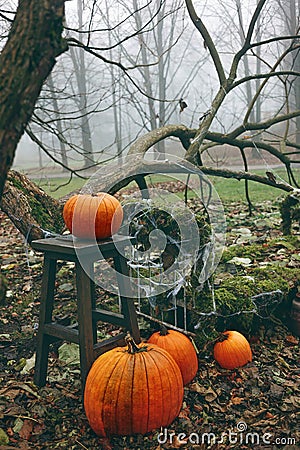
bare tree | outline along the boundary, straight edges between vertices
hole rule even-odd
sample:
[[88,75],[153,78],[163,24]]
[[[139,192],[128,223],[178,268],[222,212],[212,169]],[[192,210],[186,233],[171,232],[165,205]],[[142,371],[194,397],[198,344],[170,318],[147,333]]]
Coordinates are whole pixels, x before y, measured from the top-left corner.
[[56,126],[58,134],[61,159],[64,171],[67,171],[68,163],[66,144],[64,140],[63,139],[63,131],[62,122],[59,115],[59,107],[57,99],[57,96],[54,87],[53,78],[51,74],[50,74],[47,80],[47,84],[49,85],[50,90],[52,94],[52,100],[54,115],[56,119]]
[[[269,0],[259,0],[251,15],[245,24],[244,38],[230,61],[229,67],[225,66],[217,45],[203,20],[199,17],[191,0],[186,0],[186,7],[193,25],[200,35],[201,42],[205,42],[206,50],[213,64],[218,83],[215,87],[210,107],[201,117],[197,127],[190,127],[180,124],[170,125],[166,124],[161,127],[151,130],[132,144],[129,153],[142,156],[152,147],[169,138],[177,138],[185,150],[185,159],[200,167],[203,172],[212,175],[247,180],[251,180],[281,189],[286,192],[293,192],[298,186],[292,170],[292,162],[297,162],[296,158],[290,159],[295,151],[299,152],[298,144],[290,140],[285,128],[281,129],[281,125],[286,125],[300,115],[300,111],[296,109],[292,111],[286,109],[288,96],[280,96],[270,100],[273,110],[271,115],[262,117],[260,121],[252,122],[251,117],[251,112],[255,107],[256,101],[270,82],[270,89],[279,88],[273,81],[281,85],[299,77],[300,73],[295,68],[293,64],[289,67],[282,67],[283,62],[287,61],[289,55],[295,55],[299,49],[298,36],[293,34],[281,35],[274,34],[267,37],[263,34],[255,33],[260,15],[267,22],[268,12],[264,7]],[[257,88],[256,92],[252,92],[252,98],[249,105],[237,119],[230,130],[219,131],[214,128],[223,107],[228,111],[228,102],[232,95],[242,86],[250,81],[254,82]],[[229,145],[237,150],[241,155],[245,165],[245,171],[237,171],[217,168],[205,167],[202,162],[202,155],[215,145]],[[285,167],[288,175],[289,183],[278,180],[269,173],[263,176],[250,173],[248,169],[246,150],[254,148],[264,154],[273,156]],[[99,44],[83,43],[76,39],[69,39],[70,44],[82,48],[91,55],[107,64],[112,64],[124,73],[124,77],[130,79],[138,92],[147,92],[138,86],[135,79],[130,73],[134,70],[140,70],[136,64],[129,67],[124,65],[122,61],[112,61],[102,54],[125,42],[126,37],[119,35],[118,41],[104,46],[104,51]],[[245,56],[257,51],[259,46],[262,50],[261,55],[267,45],[268,51],[273,45],[272,60],[268,61],[261,56],[262,64],[260,73],[252,73],[244,76],[239,69]],[[134,177],[134,171],[137,167],[132,167],[129,174],[122,174],[126,181],[118,180],[117,187],[121,187]],[[135,38],[142,29],[132,31],[130,36]],[[256,139],[249,139],[248,133],[256,133]],[[136,158],[136,164],[146,164],[142,159]],[[147,163],[146,169],[151,171],[151,164]],[[146,96],[147,101],[154,99]]]
[[[280,7],[283,11],[282,17],[283,17],[286,33],[297,36],[299,33],[300,22],[299,21],[300,7],[300,3],[295,0],[286,0],[281,3]],[[292,110],[300,110],[300,81],[299,77],[295,77],[289,80],[290,88],[292,92],[290,104]],[[300,56],[299,49],[296,49],[290,56],[287,61],[286,65],[290,65],[296,72],[300,72]],[[300,117],[296,117],[295,122],[295,127],[296,143],[300,145]],[[296,36],[294,39],[294,43],[298,43],[298,39]]]
[[[84,156],[84,168],[88,168],[94,164],[92,141],[88,112],[87,101],[87,71],[85,59],[85,53],[82,48],[78,48],[70,47],[70,53],[77,82],[77,86],[78,90],[76,98],[78,101],[78,108],[81,113],[81,125],[82,145]],[[77,0],[78,29],[83,30],[83,0]],[[81,37],[79,34],[79,41],[81,41]]]
[[[8,171],[12,165],[17,145],[30,119],[43,84],[53,67],[57,56],[67,49],[66,43],[62,38],[62,23],[64,15],[64,0],[42,0],[38,2],[31,0],[25,0],[20,3],[10,28],[6,42],[0,56],[0,185],[0,199],[1,199]],[[5,282],[3,277],[0,273],[0,302],[5,296]],[[8,23],[12,20],[9,16]]]
[[23,0],[19,5],[8,35],[6,43],[0,55],[0,184],[0,198],[2,194],[7,173],[12,164],[17,145],[31,117],[43,84],[55,64],[56,57],[67,49],[66,41],[62,37],[62,25],[64,14],[64,0],[43,0],[39,2],[32,0]]

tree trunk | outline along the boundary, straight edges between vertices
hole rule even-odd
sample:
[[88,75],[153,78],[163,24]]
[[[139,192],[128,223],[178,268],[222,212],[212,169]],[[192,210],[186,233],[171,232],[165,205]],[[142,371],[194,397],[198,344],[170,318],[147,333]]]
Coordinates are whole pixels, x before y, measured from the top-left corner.
[[[141,73],[143,78],[144,88],[147,96],[148,110],[149,110],[150,126],[151,131],[155,130],[157,127],[155,106],[153,98],[152,82],[149,65],[149,60],[147,51],[147,47],[145,43],[143,34],[139,32],[138,37],[142,60],[142,64]],[[137,29],[141,30],[143,26],[141,14],[139,10],[138,4],[139,3],[135,0],[133,2],[133,7],[135,11],[134,17],[136,22]]]
[[[166,96],[166,90],[165,61],[164,50],[163,27],[163,18],[165,7],[163,4],[161,11],[159,11],[157,18],[157,52],[159,56],[158,67],[158,78],[159,100],[160,100],[159,107],[159,127],[166,125],[165,109],[166,103],[165,104]],[[165,160],[165,140],[161,140],[157,145],[158,157],[159,160]]]
[[7,181],[5,185],[1,204],[1,208],[8,216],[17,228],[24,236],[27,242],[31,243],[31,240],[43,238],[49,233],[56,233],[61,234],[64,228],[64,224],[62,216],[62,206],[59,202],[48,195],[34,183],[25,176],[15,171],[8,171]]
[[57,99],[57,95],[55,91],[54,84],[52,77],[50,73],[48,80],[49,87],[52,93],[52,99],[54,114],[56,121],[56,125],[58,132],[58,136],[60,151],[61,160],[63,165],[63,171],[67,172],[68,163],[67,152],[65,143],[63,139],[63,131],[62,124],[60,119],[58,102]]
[[[70,52],[73,63],[74,66],[78,89],[78,98],[81,117],[81,131],[84,162],[84,168],[88,168],[94,165],[95,163],[93,152],[92,140],[89,119],[87,103],[87,78],[86,71],[85,54],[82,48],[75,49],[71,48],[72,51]],[[78,24],[79,30],[83,30],[83,3],[81,0],[77,0],[77,4]],[[82,41],[82,35],[79,34],[79,40]]]
[[6,279],[0,272],[0,304],[1,306],[4,302],[6,297],[7,283]]
[[64,15],[64,0],[21,0],[19,4],[15,18],[8,36],[7,42],[0,56],[0,194],[0,199],[2,194],[7,173],[13,161],[17,145],[33,112],[35,104],[39,95],[44,81],[51,71],[55,63],[55,58],[68,48],[61,36],[63,28],[62,24]]

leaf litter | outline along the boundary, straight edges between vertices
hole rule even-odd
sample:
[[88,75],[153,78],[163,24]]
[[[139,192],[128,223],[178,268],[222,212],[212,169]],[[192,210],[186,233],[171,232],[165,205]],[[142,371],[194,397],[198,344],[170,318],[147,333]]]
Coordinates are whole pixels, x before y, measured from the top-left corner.
[[[300,403],[299,388],[300,362],[299,339],[283,323],[269,321],[262,324],[250,341],[253,352],[253,362],[242,368],[234,370],[226,370],[219,367],[210,354],[199,354],[199,370],[196,377],[185,389],[183,406],[178,418],[165,430],[155,430],[145,436],[114,437],[110,439],[97,437],[90,428],[83,410],[78,355],[75,349],[66,344],[53,345],[50,356],[48,381],[45,387],[39,389],[33,384],[34,356],[39,309],[39,295],[42,267],[42,255],[30,254],[31,262],[28,266],[23,239],[4,215],[0,214],[2,228],[0,236],[1,250],[4,255],[2,269],[9,281],[9,301],[0,309],[0,449],[66,449],[70,450],[95,449],[150,449],[157,450],[165,448],[207,449],[254,448],[253,444],[229,442],[229,434],[235,432],[239,439],[242,435],[237,426],[244,423],[247,432],[256,433],[261,438],[268,433],[272,436],[272,445],[254,447],[291,450],[300,446]],[[270,228],[262,213],[256,229],[254,219],[246,219],[245,210],[238,205],[232,205],[233,214],[229,214],[229,231],[232,227],[234,232],[229,234],[228,245],[235,245],[237,239],[241,238],[250,243],[255,239],[259,240],[265,234],[270,236]],[[74,310],[73,266],[62,269],[58,285],[59,313],[63,315]],[[284,248],[285,252],[275,253],[275,257],[289,259],[290,264],[298,264],[298,257],[288,257],[296,254],[296,248],[281,240],[281,233],[275,228],[272,233],[278,237],[277,251]],[[104,337],[116,331],[107,325],[99,330]],[[264,256],[261,262],[267,262],[270,256],[268,247],[261,251]],[[209,433],[213,433],[218,442],[211,443],[207,441]],[[149,328],[143,324],[143,333],[149,333]],[[111,302],[110,296],[104,296],[103,301]],[[281,440],[279,444],[274,443],[276,438]],[[287,439],[295,438],[295,444]],[[224,442],[219,441],[224,433]],[[163,442],[167,435],[169,440]]]

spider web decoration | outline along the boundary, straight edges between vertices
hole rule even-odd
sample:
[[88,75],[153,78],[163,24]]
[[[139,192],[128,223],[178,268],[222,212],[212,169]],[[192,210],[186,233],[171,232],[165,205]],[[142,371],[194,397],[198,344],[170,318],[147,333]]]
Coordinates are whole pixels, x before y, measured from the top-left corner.
[[[189,334],[201,331],[205,335],[213,329],[217,321],[221,319],[229,319],[244,316],[249,317],[255,315],[261,318],[269,317],[283,298],[283,292],[278,289],[269,292],[265,292],[252,296],[245,308],[226,314],[220,312],[215,297],[214,276],[209,271],[215,257],[214,248],[209,220],[209,215],[205,212],[210,203],[202,204],[197,213],[193,213],[198,227],[201,240],[193,266],[184,271],[180,271],[180,264],[176,265],[176,259],[178,255],[181,243],[180,230],[176,223],[176,209],[175,205],[171,215],[157,206],[153,206],[148,198],[143,207],[129,206],[128,220],[131,221],[130,234],[136,239],[136,243],[131,252],[129,263],[132,278],[138,289],[137,304],[138,314],[145,318]],[[209,311],[202,312],[200,305],[196,301],[196,297],[201,297],[203,290],[209,291],[210,305]],[[164,272],[171,266],[174,278],[172,287],[166,290],[166,286],[161,284]],[[164,236],[164,249],[155,247],[155,238],[151,239],[154,233],[159,236]],[[157,288],[160,284],[164,288],[162,293]],[[159,195],[164,205],[162,190]]]
[[[113,162],[101,167],[97,173],[93,175],[80,192],[94,193],[99,191],[98,185],[106,185],[108,191],[114,188],[114,184],[123,179],[122,173],[129,173],[132,180],[152,174],[154,182],[153,187],[133,193],[127,193],[122,204],[124,211],[124,222],[119,234],[134,237],[135,245],[129,239],[124,254],[129,262],[130,277],[124,278],[124,282],[133,286],[133,295],[136,299],[138,313],[142,316],[193,335],[194,331],[206,333],[221,319],[248,317],[254,314],[263,318],[269,317],[284,295],[281,289],[267,290],[247,299],[246,304],[229,313],[220,305],[218,288],[214,284],[214,273],[220,261],[225,242],[226,222],[222,203],[210,180],[196,167],[172,155],[168,160],[158,162],[154,171],[143,160],[140,170],[135,157],[126,157],[124,161]],[[106,261],[102,261],[93,282],[108,291],[116,294],[112,280],[115,275],[112,267]],[[175,188],[175,192],[166,189],[170,184]],[[205,308],[203,299],[206,295],[208,300]],[[189,202],[190,193],[193,197],[193,204]],[[164,177],[162,182],[157,180],[157,176]],[[112,236],[118,249],[118,241]],[[47,236],[54,236],[44,230]]]

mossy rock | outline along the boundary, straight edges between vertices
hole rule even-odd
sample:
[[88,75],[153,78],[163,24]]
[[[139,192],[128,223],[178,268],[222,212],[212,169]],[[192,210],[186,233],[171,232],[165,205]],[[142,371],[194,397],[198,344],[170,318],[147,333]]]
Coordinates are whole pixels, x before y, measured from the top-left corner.
[[212,292],[207,283],[202,290],[197,292],[197,285],[190,286],[189,295],[194,291],[194,300],[195,306],[191,314],[191,321],[197,332],[197,343],[201,347],[210,340],[214,339],[219,331],[227,329],[233,329],[241,332],[246,335],[253,333],[263,320],[269,320],[272,316],[276,315],[281,319],[288,313],[291,300],[300,285],[300,269],[283,267],[273,264],[263,267],[248,268],[235,275],[227,273],[221,274],[217,284],[214,288],[214,299],[216,308],[214,312]]
[[[196,343],[201,348],[214,339],[220,331],[227,329],[233,329],[241,332],[247,336],[254,332],[261,322],[269,319],[281,307],[280,316],[283,310],[287,311],[289,303],[297,288],[300,284],[300,270],[276,264],[270,262],[270,255],[277,253],[280,248],[286,249],[287,253],[296,254],[300,246],[300,239],[296,236],[286,236],[268,240],[263,243],[254,243],[236,246],[232,245],[224,251],[217,273],[201,286],[198,279],[203,267],[201,257],[187,281],[187,285],[176,293],[176,302],[177,326],[183,328],[186,320],[189,329],[197,334]],[[171,256],[175,259],[178,253],[178,248],[175,242],[180,240],[178,227],[174,226],[174,220],[171,215],[156,208],[150,208],[141,212],[137,217],[137,221],[132,223],[130,230],[132,234],[136,236],[139,247],[144,251],[148,250],[150,243],[148,238],[151,231],[158,228],[162,230],[169,239],[164,252],[166,256]],[[174,323],[174,300],[171,290],[160,295],[143,300],[141,306],[142,312],[153,315],[158,319],[162,319],[162,311],[165,322]],[[200,232],[202,248],[210,239],[210,227],[207,217],[200,213],[195,216]],[[249,258],[253,264],[247,267],[235,266],[235,274],[229,273],[228,264],[234,257],[243,258]],[[147,268],[141,268],[140,274],[147,277]],[[184,301],[186,301],[187,309],[186,317],[184,311]],[[259,262],[268,262],[267,266],[260,266]],[[176,251],[172,253],[172,245]]]

